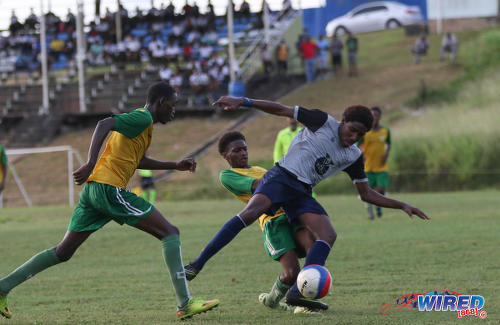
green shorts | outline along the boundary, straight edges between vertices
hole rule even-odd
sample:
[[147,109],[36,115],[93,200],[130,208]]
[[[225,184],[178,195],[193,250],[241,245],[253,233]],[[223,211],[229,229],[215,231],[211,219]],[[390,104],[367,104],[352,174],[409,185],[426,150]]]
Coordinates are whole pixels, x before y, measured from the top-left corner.
[[264,245],[267,252],[272,259],[277,260],[285,253],[291,250],[296,250],[297,256],[300,257],[305,257],[307,253],[302,249],[297,247],[295,240],[296,232],[304,227],[296,221],[289,223],[286,213],[266,222],[264,228]]
[[110,221],[113,220],[121,225],[126,224],[133,226],[143,219],[149,216],[153,212],[154,208],[150,203],[127,190],[115,187],[110,185],[94,182],[90,182],[85,184],[80,197],[80,201],[75,208],[69,225],[68,230],[78,232],[94,230],[98,230]]
[[366,172],[367,177],[369,182],[369,187],[372,188],[379,186],[383,187],[387,189],[389,185],[389,176],[388,172],[384,171],[382,172]]

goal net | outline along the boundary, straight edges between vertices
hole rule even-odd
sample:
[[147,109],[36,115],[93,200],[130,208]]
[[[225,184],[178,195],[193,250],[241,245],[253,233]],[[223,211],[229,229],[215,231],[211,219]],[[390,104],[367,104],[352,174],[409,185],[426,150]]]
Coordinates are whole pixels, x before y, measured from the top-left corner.
[[73,207],[75,200],[75,191],[72,175],[74,168],[74,161],[75,157],[80,164],[84,164],[79,152],[70,146],[54,146],[52,147],[6,149],[8,160],[7,179],[5,188],[0,198],[0,207],[4,206],[14,206],[46,204],[63,204],[66,202]]

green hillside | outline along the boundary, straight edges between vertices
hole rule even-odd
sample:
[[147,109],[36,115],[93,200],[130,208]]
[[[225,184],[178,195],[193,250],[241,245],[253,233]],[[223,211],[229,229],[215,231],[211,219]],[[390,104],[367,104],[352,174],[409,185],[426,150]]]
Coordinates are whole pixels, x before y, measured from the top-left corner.
[[[487,46],[491,40],[499,40],[499,29],[461,32],[457,34],[461,45],[457,64],[439,60],[440,35],[429,36],[431,44],[429,55],[418,65],[413,64],[410,47],[416,39],[405,37],[402,29],[359,35],[360,50],[359,57],[360,77],[322,80],[302,87],[281,100],[285,104],[323,109],[338,118],[345,107],[353,104],[378,105],[385,111],[382,123],[392,128],[395,149],[391,158],[392,171],[404,168],[408,144],[423,143],[424,151],[413,148],[418,162],[423,152],[428,153],[423,164],[438,174],[442,169],[441,162],[432,161],[434,149],[428,143],[435,143],[444,156],[450,154],[453,160],[461,151],[456,151],[444,152],[441,147],[453,142],[456,136],[468,146],[481,145],[484,150],[477,153],[493,157],[499,146],[497,127],[499,116],[494,107],[498,99],[498,69],[491,58],[491,49]],[[45,154],[25,157],[14,163],[34,202],[43,204],[66,203],[67,197],[65,154]],[[159,125],[155,127],[152,146],[149,154],[160,159],[178,159],[230,124],[230,119],[196,119],[180,119],[167,126]],[[207,155],[199,159],[197,174],[177,173],[168,180],[157,184],[160,200],[179,198],[221,197],[228,196],[218,183],[218,172],[227,165],[213,148]],[[252,121],[242,128],[248,140],[251,162],[270,167],[274,140],[277,133],[287,123],[282,119],[270,116],[263,116]],[[50,145],[68,144],[76,147],[85,158],[92,129],[62,135]],[[341,176],[327,181],[317,190],[321,193],[344,191],[350,186]],[[6,205],[23,205],[23,200],[11,177],[5,192]],[[416,101],[422,94],[422,84],[428,92],[430,102]],[[460,167],[468,171],[475,166],[476,160],[469,160]],[[475,57],[479,63],[471,74],[471,61]],[[469,179],[465,178],[456,188],[465,188]],[[455,95],[451,96],[446,84],[455,90]],[[405,190],[404,182],[399,184],[397,178],[395,184]],[[482,169],[491,169],[488,162]],[[135,178],[131,184],[138,184]]]

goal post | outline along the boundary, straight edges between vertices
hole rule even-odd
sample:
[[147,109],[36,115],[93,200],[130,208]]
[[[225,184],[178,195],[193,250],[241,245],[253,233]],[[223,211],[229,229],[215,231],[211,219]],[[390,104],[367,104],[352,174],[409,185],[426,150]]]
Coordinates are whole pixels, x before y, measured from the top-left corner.
[[[74,184],[72,174],[74,167],[74,157],[76,157],[79,163],[84,164],[83,160],[78,151],[70,146],[55,146],[51,147],[29,148],[10,149],[6,149],[6,156],[16,156],[23,155],[40,153],[63,152],[67,152],[68,174],[68,179],[69,205],[72,206],[74,205]],[[31,206],[32,204],[28,194],[23,185],[12,163],[9,162],[8,165],[11,173],[28,206]],[[0,201],[0,208],[2,203]]]

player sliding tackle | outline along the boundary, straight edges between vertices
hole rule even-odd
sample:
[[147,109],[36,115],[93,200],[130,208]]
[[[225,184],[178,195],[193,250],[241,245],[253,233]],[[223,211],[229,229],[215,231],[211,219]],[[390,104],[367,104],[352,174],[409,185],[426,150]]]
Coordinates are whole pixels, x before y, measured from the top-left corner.
[[[295,282],[300,269],[298,257],[305,257],[306,253],[315,241],[311,232],[303,227],[297,220],[289,223],[288,218],[281,208],[273,215],[264,214],[260,216],[258,222],[264,234],[264,240],[267,253],[274,260],[279,261],[282,266],[283,271],[275,281],[269,293],[263,293],[259,295],[259,301],[267,307],[287,311],[291,308],[286,304],[280,301]],[[221,171],[220,180],[223,186],[245,204],[248,202],[267,170],[261,167],[249,165],[248,153],[246,140],[243,134],[237,131],[231,131],[221,136],[218,145],[219,152],[232,168]],[[303,304],[308,304],[309,308],[301,307],[295,308],[294,313],[315,313],[315,309],[328,309],[327,305],[318,300],[303,298]]]
[[[177,317],[183,319],[210,310],[219,304],[218,300],[204,301],[198,298],[191,298],[184,273],[178,229],[166,220],[158,210],[147,201],[126,190],[127,183],[137,168],[159,170],[171,169],[194,172],[197,164],[191,157],[177,162],[170,162],[154,160],[145,155],[152,138],[153,124],[158,122],[165,124],[174,118],[177,95],[175,91],[167,82],[160,82],[153,85],[148,89],[145,107],[130,112],[106,118],[98,122],[91,141],[87,162],[72,174],[78,186],[85,183],[78,204],[74,210],[67,232],[59,244],[37,254],[4,278],[0,279],[0,315],[8,318],[12,317],[7,305],[7,295],[14,288],[38,273],[59,263],[68,261],[89,236],[112,220],[121,225],[125,223],[149,234],[161,241],[163,252],[177,299]],[[109,133],[111,134],[106,144],[106,148],[98,160],[99,152],[104,141]]]
[[[291,144],[287,154],[263,176],[252,197],[244,209],[225,224],[206,246],[199,257],[185,267],[187,279],[192,279],[200,272],[208,260],[236,237],[241,230],[255,221],[264,213],[273,216],[281,206],[291,222],[298,221],[314,234],[316,240],[307,253],[305,266],[312,264],[324,265],[336,238],[336,233],[325,210],[311,195],[313,187],[322,180],[341,171],[346,172],[352,180],[362,200],[383,207],[404,210],[411,218],[415,215],[424,220],[430,219],[421,210],[406,203],[383,196],[370,188],[364,170],[363,159],[360,149],[354,144],[372,127],[373,117],[371,111],[365,106],[351,106],[346,109],[340,122],[321,110],[309,110],[298,106],[294,108],[275,102],[223,96],[213,104],[221,107],[228,111],[235,110],[242,106],[253,107],[270,114],[294,118],[306,127],[297,134]],[[286,303],[293,305],[303,305],[302,297],[295,284],[286,295]]]

